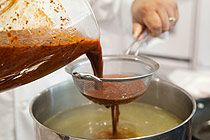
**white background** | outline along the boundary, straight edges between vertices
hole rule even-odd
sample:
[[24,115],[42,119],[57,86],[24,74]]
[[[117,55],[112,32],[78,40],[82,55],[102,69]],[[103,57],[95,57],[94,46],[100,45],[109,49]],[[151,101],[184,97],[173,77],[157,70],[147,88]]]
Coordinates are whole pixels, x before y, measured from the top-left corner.
[[177,68],[197,69],[204,68],[210,68],[210,12],[210,0],[178,0],[179,9],[180,13],[180,18],[176,27],[173,33],[172,33],[168,42],[163,44],[157,45],[151,48],[145,49],[143,52],[147,54],[159,56],[170,57],[178,59],[185,59],[185,60],[189,59],[190,62],[182,61],[172,61],[169,59],[164,59],[164,62],[158,61],[166,65],[172,65]]

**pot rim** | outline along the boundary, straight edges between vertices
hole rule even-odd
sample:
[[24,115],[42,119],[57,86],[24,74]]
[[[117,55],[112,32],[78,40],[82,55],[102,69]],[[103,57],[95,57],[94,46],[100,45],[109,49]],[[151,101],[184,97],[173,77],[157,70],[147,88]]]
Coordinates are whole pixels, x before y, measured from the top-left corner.
[[[172,128],[163,132],[158,133],[151,135],[139,137],[133,138],[129,138],[134,140],[137,139],[141,139],[153,137],[159,136],[164,134],[169,133],[174,130],[179,128],[189,122],[192,118],[196,111],[196,102],[195,100],[187,91],[180,87],[168,81],[160,79],[161,78],[156,78],[151,81],[154,81],[164,83],[164,84],[172,86],[173,88],[177,88],[177,89],[182,91],[190,100],[193,106],[193,109],[187,119],[186,119],[181,123],[175,127]],[[44,90],[33,98],[30,103],[29,109],[30,115],[35,123],[39,125],[40,127],[55,133],[55,134],[60,135],[67,136],[71,138],[76,139],[86,140],[89,138],[77,137],[73,136],[69,136],[63,133],[57,131],[53,129],[51,129],[47,127],[38,121],[33,114],[32,109],[34,103],[40,96],[48,91],[49,91],[49,89],[60,86],[61,85],[64,83],[70,81],[68,80],[65,81],[50,87]],[[122,138],[121,140],[123,140]]]

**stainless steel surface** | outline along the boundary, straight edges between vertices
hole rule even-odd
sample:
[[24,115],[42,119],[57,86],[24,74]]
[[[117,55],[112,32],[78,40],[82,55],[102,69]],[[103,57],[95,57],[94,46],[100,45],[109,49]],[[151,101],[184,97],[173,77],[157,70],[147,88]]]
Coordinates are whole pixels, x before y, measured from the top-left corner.
[[210,98],[201,98],[203,99],[199,99],[195,102],[197,102],[197,109],[195,114],[193,118],[192,124],[193,128],[192,130],[193,134],[193,138],[196,140],[209,140],[210,138]]
[[[196,107],[195,102],[191,96],[187,94],[187,92],[180,88],[172,84],[157,79],[152,81],[148,89],[144,95],[136,100],[136,102],[145,102],[154,105],[156,105],[173,113],[177,116],[184,120],[180,125],[165,132],[145,137],[136,138],[136,139],[147,140],[191,140],[191,119],[195,112]],[[92,103],[84,97],[80,94],[79,94],[74,85],[71,81],[66,81],[50,88],[44,91],[33,100],[31,104],[30,111],[31,115],[33,119],[36,130],[36,134],[37,140],[59,140],[80,139],[56,132],[42,125],[46,120],[54,115],[59,112],[63,111],[67,109],[72,108],[86,104]]]
[[[109,106],[116,103],[121,104],[130,102],[139,96],[143,94],[148,87],[153,75],[157,70],[159,66],[156,62],[146,57],[142,56],[138,56],[116,55],[111,55],[107,56],[103,56],[103,65],[104,69],[103,71],[103,75],[113,75],[118,74],[119,78],[115,76],[114,78],[110,77],[110,78],[104,77],[106,78],[99,78],[93,76],[93,71],[91,67],[90,61],[88,59],[84,59],[76,61],[70,64],[66,67],[66,71],[73,76],[74,83],[82,94],[83,94],[95,102]],[[107,94],[102,94],[105,96],[97,96],[89,91],[99,92],[95,89],[101,89],[101,94],[107,91],[113,91],[109,94],[113,95],[117,95],[121,91],[125,92],[125,94],[118,96],[112,96],[112,97]],[[118,87],[119,89],[117,92],[113,87]],[[133,90],[128,91],[131,87]],[[110,86],[102,86],[107,84]],[[132,86],[132,82],[133,84],[135,86]]]
[[81,73],[74,72],[72,75],[73,75],[79,79],[89,80],[93,80],[97,82],[101,82],[103,81],[99,78],[91,74]]
[[209,121],[203,122],[202,123],[197,125],[193,127],[193,133],[194,139],[199,140],[209,140],[210,138],[210,119]]
[[[131,76],[124,78],[101,78],[102,81],[125,81],[135,79],[140,79],[153,75],[159,68],[159,64],[153,60],[147,57],[142,55],[138,56],[122,55],[105,55],[104,57],[103,55],[103,60],[104,66],[103,71],[105,75],[108,74],[113,74],[113,72],[117,73],[118,74],[126,74],[130,73],[132,74],[136,74],[135,76]],[[88,73],[93,75],[93,72],[90,61],[86,58],[85,58],[73,62],[66,66],[66,72],[70,74],[74,77],[73,73],[77,72],[78,73]]]
[[[98,86],[95,86],[96,89],[99,90],[97,89],[102,89],[103,87],[103,81],[99,78],[91,74],[87,73],[79,73],[75,72],[71,75],[73,75],[77,81],[84,80],[91,81],[95,81],[93,83]],[[85,83],[82,82],[82,85],[77,83],[78,86],[84,86]]]
[[146,47],[151,39],[152,39],[150,35],[148,35],[147,31],[144,31],[141,36],[143,36],[143,38],[141,40],[137,39],[136,39],[132,42],[128,48],[125,53],[125,55],[131,55],[138,56],[140,52],[140,50],[142,47]]

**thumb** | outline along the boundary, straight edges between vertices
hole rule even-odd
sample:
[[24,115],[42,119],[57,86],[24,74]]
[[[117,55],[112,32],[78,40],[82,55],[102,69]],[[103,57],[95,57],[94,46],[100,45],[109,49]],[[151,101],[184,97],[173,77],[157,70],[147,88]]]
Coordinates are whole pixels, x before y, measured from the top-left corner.
[[136,22],[134,22],[133,25],[133,35],[134,39],[138,39],[140,36],[143,30],[143,29],[142,25]]

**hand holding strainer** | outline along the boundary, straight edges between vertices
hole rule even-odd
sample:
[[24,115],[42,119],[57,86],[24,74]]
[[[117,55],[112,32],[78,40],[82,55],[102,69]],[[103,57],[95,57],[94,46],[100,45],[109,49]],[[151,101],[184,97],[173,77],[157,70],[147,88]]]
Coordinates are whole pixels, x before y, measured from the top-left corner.
[[169,39],[169,33],[171,32],[165,32],[161,34],[161,35],[157,37],[153,37],[146,32],[148,31],[144,31],[143,34],[144,37],[141,40],[137,39],[136,39],[133,41],[125,52],[126,55],[133,55],[137,56],[140,55],[142,49],[144,49],[150,46],[153,46],[164,42]]

